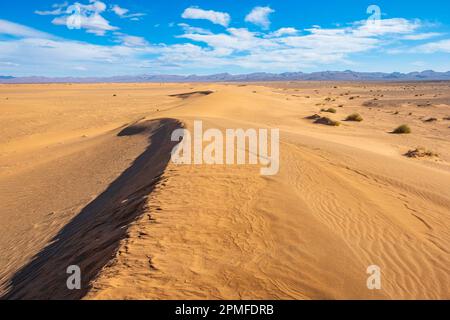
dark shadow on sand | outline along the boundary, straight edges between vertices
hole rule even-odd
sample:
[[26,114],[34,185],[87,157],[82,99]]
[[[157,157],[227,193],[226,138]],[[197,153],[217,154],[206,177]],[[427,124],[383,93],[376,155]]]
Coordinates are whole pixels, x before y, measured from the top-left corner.
[[[91,282],[116,254],[121,240],[126,237],[129,224],[137,219],[143,212],[147,199],[160,179],[170,159],[172,148],[178,143],[170,141],[173,130],[181,127],[180,121],[172,119],[160,119],[137,123],[130,126],[121,131],[117,136],[126,136],[138,134],[145,134],[149,136],[150,143],[146,150],[100,195],[90,203],[53,238],[48,245],[27,264],[14,274],[9,284],[7,293],[1,299],[37,299],[41,300],[56,299],[82,299],[89,290]],[[81,270],[81,290],[68,290],[66,283],[69,276],[66,272],[69,265],[78,265]]]
[[187,99],[194,96],[206,96],[211,94],[215,92],[210,90],[207,90],[203,91],[197,91],[185,93],[177,94],[168,95],[171,97],[174,97],[183,99]]

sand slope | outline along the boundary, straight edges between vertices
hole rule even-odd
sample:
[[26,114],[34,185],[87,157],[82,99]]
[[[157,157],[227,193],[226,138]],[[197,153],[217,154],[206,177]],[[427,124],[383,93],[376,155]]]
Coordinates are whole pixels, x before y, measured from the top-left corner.
[[[302,83],[298,84],[234,85],[173,85],[161,88],[156,85],[110,85],[109,90],[122,90],[131,96],[146,90],[149,100],[166,102],[147,114],[140,100],[131,109],[137,117],[178,119],[190,130],[194,120],[203,120],[205,128],[281,128],[281,170],[276,177],[259,176],[259,166],[240,166],[176,165],[169,162],[157,183],[139,195],[145,203],[138,202],[136,207],[126,205],[120,219],[97,220],[97,213],[117,214],[117,201],[151,179],[138,177],[149,170],[138,165],[136,173],[120,183],[122,192],[114,194],[112,204],[100,202],[92,229],[109,230],[108,241],[113,241],[114,247],[106,256],[101,252],[93,257],[76,256],[86,266],[95,263],[95,273],[88,272],[89,288],[77,296],[65,295],[64,290],[51,294],[63,279],[50,274],[43,283],[36,278],[33,286],[22,285],[24,278],[33,277],[41,269],[29,262],[23,268],[24,255],[9,249],[7,261],[16,261],[2,274],[4,279],[13,279],[12,293],[7,298],[29,297],[54,298],[59,297],[97,299],[274,299],[393,299],[437,299],[450,298],[450,203],[449,136],[448,123],[441,119],[448,113],[448,84],[388,85]],[[319,112],[322,107],[335,107],[338,112],[329,116],[339,121],[356,110],[366,119],[361,123],[344,123],[340,128],[315,125],[304,117]],[[382,291],[372,291],[366,288],[366,268],[374,263],[382,268]],[[438,159],[409,159],[402,155],[410,149],[422,145],[440,154]],[[28,248],[24,243],[25,253],[38,255],[44,265],[62,265],[60,261],[46,257],[46,250],[38,245]],[[129,156],[137,159],[146,150],[148,134],[128,137],[142,143]],[[387,133],[401,123],[409,123],[415,131],[407,137]],[[10,231],[4,238],[17,241],[25,232],[5,219]],[[107,120],[101,127],[93,126],[99,133],[98,139],[115,139],[119,129],[112,134],[103,127],[114,121]],[[89,241],[72,246],[91,252],[103,247]],[[91,239],[77,233],[82,228],[70,221],[71,238]],[[13,184],[10,179],[21,170],[11,170],[1,181],[6,188]],[[26,231],[25,236],[45,240],[41,231]],[[10,194],[10,207],[15,208],[24,202]],[[58,246],[59,252],[70,252],[66,238]],[[93,215],[74,210],[72,214],[75,220]],[[429,107],[420,107],[418,99],[437,102]],[[107,159],[101,164],[84,163],[91,171],[107,163]],[[97,145],[87,151],[94,156],[102,152]],[[437,123],[426,123],[423,117],[438,117]],[[214,93],[185,95],[185,93],[209,90]],[[127,117],[119,107],[113,117]],[[49,168],[54,161],[47,160],[41,168]],[[92,183],[86,176],[76,183]],[[64,218],[48,218],[64,225]],[[162,145],[157,144],[159,154],[166,153]],[[126,228],[117,235],[117,224]],[[64,165],[58,168],[63,174],[68,167]],[[4,163],[13,156],[6,152]],[[21,173],[25,177],[33,176],[25,170]],[[93,200],[111,198],[106,194]],[[86,86],[94,92],[99,86]],[[79,157],[68,155],[65,161]],[[367,100],[377,104],[367,107]],[[117,144],[110,142],[105,150]]]

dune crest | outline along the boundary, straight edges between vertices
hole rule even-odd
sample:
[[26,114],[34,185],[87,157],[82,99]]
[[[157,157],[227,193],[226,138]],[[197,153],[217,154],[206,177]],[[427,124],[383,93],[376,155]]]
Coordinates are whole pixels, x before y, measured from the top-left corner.
[[[274,177],[261,177],[254,166],[169,165],[164,175],[165,183],[153,193],[145,216],[130,227],[130,237],[125,241],[126,253],[117,257],[112,267],[105,269],[95,282],[86,299],[401,299],[436,299],[449,297],[449,219],[450,197],[446,186],[450,180],[449,172],[407,162],[385,142],[370,144],[366,133],[361,137],[348,137],[332,128],[328,129],[305,127],[305,122],[291,122],[298,111],[289,100],[278,97],[266,88],[221,87],[215,94],[195,101],[167,114],[183,120],[188,128],[192,128],[194,119],[202,118],[206,127],[222,129],[281,126],[281,173]],[[367,289],[367,267],[378,264],[383,272],[382,291]]]
[[[140,121],[126,127],[117,133],[117,137],[129,137],[137,135],[141,135],[148,139],[148,146],[119,177],[109,184],[107,188],[84,208],[50,240],[49,244],[20,269],[14,275],[5,285],[6,289],[2,299],[81,299],[88,291],[91,283],[103,267],[108,264],[119,249],[120,243],[126,236],[127,228],[130,223],[142,214],[145,209],[146,200],[160,180],[161,175],[170,158],[170,153],[175,143],[170,140],[171,133],[181,125],[178,121],[171,119],[152,120]],[[77,265],[82,271],[81,290],[68,290],[66,283],[68,266]]]

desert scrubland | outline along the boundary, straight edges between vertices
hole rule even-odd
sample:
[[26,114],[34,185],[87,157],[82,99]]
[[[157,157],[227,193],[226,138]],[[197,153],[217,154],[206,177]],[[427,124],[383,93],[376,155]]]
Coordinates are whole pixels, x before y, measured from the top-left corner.
[[[399,83],[280,82],[243,84],[68,84],[0,85],[0,297],[6,299],[414,299],[450,299],[450,82]],[[178,128],[192,129],[195,120],[202,120],[204,128],[280,128],[280,169],[277,175],[263,176],[256,165],[179,165],[170,161],[170,152],[176,143],[170,141],[171,132]],[[82,271],[82,289],[71,291],[66,288],[67,265],[79,265]],[[377,264],[382,270],[382,290],[368,290],[366,268]],[[400,125],[409,126],[410,134],[393,134]]]

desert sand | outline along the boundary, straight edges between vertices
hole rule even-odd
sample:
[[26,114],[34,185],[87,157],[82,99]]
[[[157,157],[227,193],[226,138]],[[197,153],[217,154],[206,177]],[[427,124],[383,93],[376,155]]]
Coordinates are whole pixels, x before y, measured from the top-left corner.
[[[450,83],[352,83],[293,82],[289,83],[223,84],[82,84],[0,85],[0,297],[4,299],[419,299],[450,299]],[[274,176],[261,176],[256,165],[178,165],[170,162],[170,133],[177,128],[192,128],[194,120],[202,120],[206,128],[280,128],[280,173]],[[80,265],[82,272],[82,290],[69,291],[66,286],[66,267],[72,264]],[[382,290],[368,290],[366,268],[376,264],[382,269]],[[339,126],[325,126],[307,118],[315,114],[341,122]],[[401,124],[409,124],[412,134],[391,134]],[[359,113],[364,120],[360,122],[344,121],[349,114]],[[404,155],[418,148],[428,151],[417,157]],[[320,111],[334,107],[335,113]],[[211,94],[194,93],[211,90]]]

